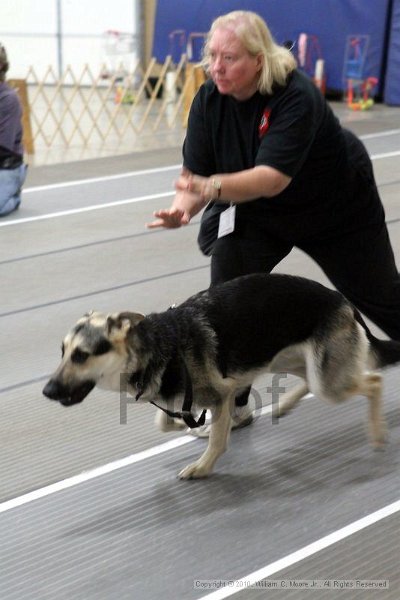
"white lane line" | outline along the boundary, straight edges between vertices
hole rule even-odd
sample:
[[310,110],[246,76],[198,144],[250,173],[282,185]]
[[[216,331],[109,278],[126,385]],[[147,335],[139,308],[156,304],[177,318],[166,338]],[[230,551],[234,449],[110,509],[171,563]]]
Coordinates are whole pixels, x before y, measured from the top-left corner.
[[[108,208],[160,198],[165,198],[174,194],[173,189],[172,191],[157,194],[153,194],[145,196],[117,201],[108,203],[93,205],[86,207],[75,209],[44,214],[39,216],[8,220],[0,222],[0,227],[5,227],[13,225],[29,223],[49,219],[73,215]],[[400,150],[391,152],[373,155],[371,155],[371,160],[375,160],[400,156]],[[83,180],[85,181],[75,182],[75,186],[91,180]],[[44,185],[42,189],[50,189]],[[161,169],[155,169],[154,172],[157,172]],[[59,183],[59,187],[65,185]],[[107,178],[103,178],[102,180],[109,179]],[[131,174],[126,174],[124,175],[128,176]],[[40,188],[34,188],[35,190]]]
[[[0,513],[2,513],[55,493],[75,486],[120,469],[164,453],[192,442],[196,441],[196,436],[186,435],[171,440],[167,442],[137,453],[90,470],[38,489],[7,501],[0,503]],[[266,405],[260,411],[260,416],[271,413],[272,405]],[[305,398],[312,396],[309,393]]]
[[381,154],[372,155],[370,156],[371,160],[375,160],[394,157],[400,155],[400,151],[391,151],[393,152],[379,153]]
[[400,134],[400,129],[392,129],[394,130],[390,130],[374,133],[361,135],[358,137],[362,140],[371,139],[388,136]]
[[[182,165],[178,164],[168,166],[122,173],[118,174],[93,178],[83,179],[45,185],[40,186],[28,187],[23,189],[24,194],[27,194],[56,189],[66,188],[76,186],[97,183],[144,175],[159,173],[180,169]],[[398,130],[391,130],[381,133],[367,134],[363,136],[358,136],[363,140],[384,136],[393,135],[400,133],[400,129]],[[373,159],[386,158],[386,153],[381,155],[376,155]],[[392,157],[392,152],[388,154]]]
[[[400,499],[327,535],[257,570],[235,581],[232,587],[224,587],[202,597],[199,600],[222,600],[242,591],[252,585],[277,573],[327,548],[400,511]],[[16,508],[58,492],[75,486],[120,469],[134,464],[196,441],[195,437],[186,435],[124,458],[28,493],[0,504],[0,513]],[[260,415],[271,414],[272,405],[267,405],[260,410]],[[307,394],[304,398],[311,398],[313,394]]]
[[[61,183],[54,183],[47,185],[42,185],[24,188],[24,194],[32,194],[49,190],[53,190],[71,187],[81,185],[87,185],[93,183],[100,183],[104,181],[113,181],[130,177],[135,177],[141,175],[151,175],[155,173],[163,173],[167,171],[174,171],[181,168],[183,165],[171,165],[167,167],[159,167],[155,169],[144,169],[141,171],[130,171],[126,173],[119,173],[115,175],[109,175],[102,177],[93,177],[89,179],[79,179],[71,181],[65,181]],[[400,133],[400,129],[394,129],[383,133],[372,133],[360,136],[360,139],[365,140],[388,135],[392,135]],[[397,156],[400,152],[396,151],[394,154],[390,152],[382,154],[377,154],[370,157],[374,160],[381,158],[385,158],[388,156]]]
[[187,435],[153,447],[146,450],[115,461],[83,473],[68,478],[9,500],[0,504],[0,513],[2,513],[45,497],[55,493],[75,486],[125,467],[134,464],[184,445],[195,440],[194,436]]
[[111,208],[134,203],[163,198],[171,197],[174,193],[173,191],[165,192],[164,193],[154,194],[133,198],[101,204],[63,211],[56,212],[30,217],[5,221],[0,223],[0,227],[6,227],[12,225],[22,224],[49,219],[74,215],[106,208]]
[[201,597],[200,600],[222,600],[231,596],[244,590],[248,590],[250,586],[279,572],[315,554],[360,531],[400,511],[400,499],[342,528],[331,533],[268,565],[238,580],[232,582],[231,586],[221,588],[211,593]]
[[24,194],[70,187],[89,184],[115,180],[136,176],[154,174],[179,169],[183,166],[181,165],[171,165],[169,166],[150,169],[135,171],[100,177],[76,180],[59,183],[30,187],[23,189]]

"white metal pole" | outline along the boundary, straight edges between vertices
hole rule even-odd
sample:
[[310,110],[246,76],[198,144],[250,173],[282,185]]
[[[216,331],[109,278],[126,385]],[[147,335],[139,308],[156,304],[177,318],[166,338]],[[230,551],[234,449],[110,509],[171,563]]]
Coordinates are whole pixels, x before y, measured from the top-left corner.
[[63,48],[62,50],[63,43],[62,20],[62,0],[56,0],[56,7],[57,29],[57,58],[58,70],[59,78],[61,79],[63,71]]

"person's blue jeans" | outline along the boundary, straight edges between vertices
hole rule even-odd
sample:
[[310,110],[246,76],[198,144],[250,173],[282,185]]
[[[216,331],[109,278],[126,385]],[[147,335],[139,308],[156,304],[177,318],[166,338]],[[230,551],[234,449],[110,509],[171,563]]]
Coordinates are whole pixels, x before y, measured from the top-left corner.
[[23,164],[14,169],[0,169],[0,217],[8,214],[17,209],[21,201],[21,190],[26,177],[27,166]]

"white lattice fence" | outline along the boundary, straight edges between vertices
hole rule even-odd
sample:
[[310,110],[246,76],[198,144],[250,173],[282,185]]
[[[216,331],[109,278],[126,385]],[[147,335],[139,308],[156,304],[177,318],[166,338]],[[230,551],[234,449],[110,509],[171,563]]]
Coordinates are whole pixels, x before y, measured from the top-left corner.
[[43,75],[39,77],[32,66],[29,70],[26,79],[28,83],[30,114],[34,144],[44,145],[49,148],[54,145],[86,147],[92,144],[105,143],[111,140],[122,141],[129,136],[139,136],[144,130],[151,131],[169,130],[186,124],[187,111],[195,91],[204,79],[203,69],[187,62],[187,55],[182,55],[179,64],[173,64],[169,55],[161,67],[157,66],[159,75],[156,79],[151,75],[157,67],[153,58],[145,71],[138,63],[129,71],[121,64],[112,75],[104,76],[105,68],[101,67],[96,74],[88,65],[77,75],[69,66],[59,79],[51,66]]

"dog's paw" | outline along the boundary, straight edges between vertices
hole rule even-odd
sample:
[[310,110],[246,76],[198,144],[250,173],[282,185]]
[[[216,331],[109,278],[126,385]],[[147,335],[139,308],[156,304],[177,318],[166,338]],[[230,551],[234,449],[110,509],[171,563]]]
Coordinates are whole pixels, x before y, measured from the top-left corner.
[[388,439],[387,433],[385,432],[386,433],[382,433],[382,435],[376,438],[375,438],[371,441],[372,447],[374,451],[383,451],[385,450]]
[[182,480],[203,478],[208,476],[211,472],[211,468],[207,467],[206,465],[202,465],[200,462],[196,462],[187,466],[178,473],[178,478]]
[[384,451],[388,440],[388,431],[385,422],[382,422],[378,428],[371,428],[370,435],[370,439],[372,447],[376,451]]

